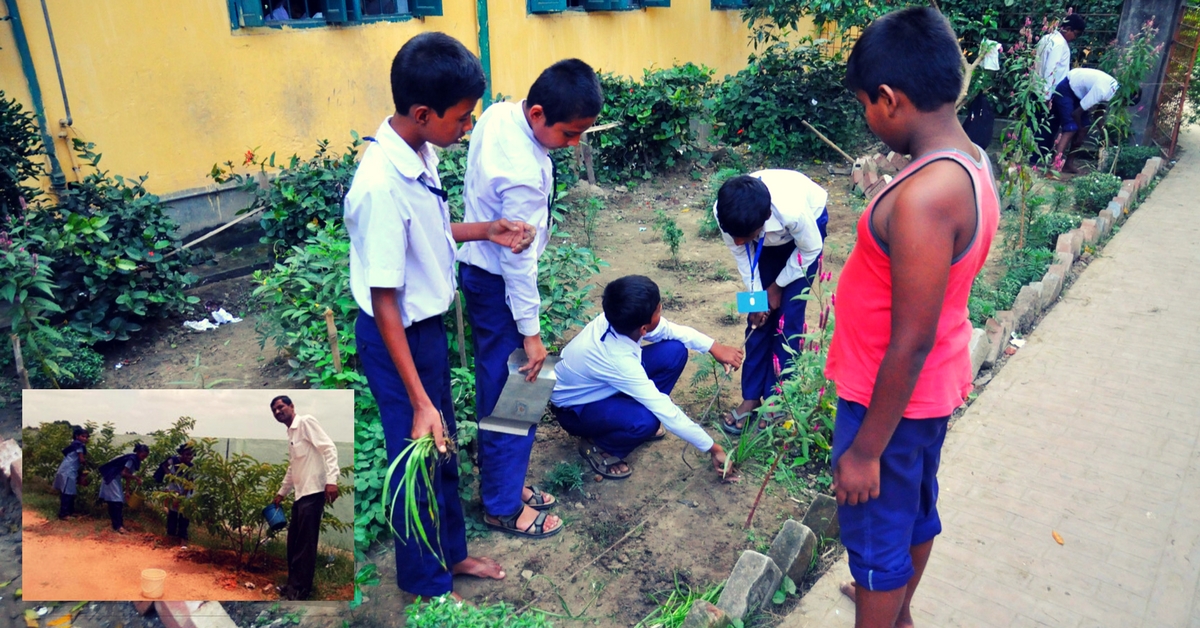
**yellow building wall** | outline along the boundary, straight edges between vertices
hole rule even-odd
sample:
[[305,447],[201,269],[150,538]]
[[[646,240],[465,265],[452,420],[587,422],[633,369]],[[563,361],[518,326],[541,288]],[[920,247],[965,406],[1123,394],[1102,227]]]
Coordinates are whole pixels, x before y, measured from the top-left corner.
[[[345,146],[351,129],[370,136],[392,109],[388,72],[395,52],[411,37],[428,29],[447,32],[478,53],[476,0],[444,0],[444,17],[343,27],[231,29],[225,0],[166,2],[159,0],[47,0],[74,121],[67,138],[56,141],[60,161],[69,181],[77,177],[68,154],[70,137],[97,143],[104,168],[121,175],[149,174],[148,189],[159,194],[210,185],[207,175],[213,164],[231,160],[240,163],[247,148],[286,156],[311,153],[317,139],[330,139],[335,147]],[[601,70],[639,76],[642,68],[691,61],[718,69],[718,78],[743,66],[750,51],[748,36],[737,11],[712,11],[709,0],[677,0],[671,8],[609,13],[568,12],[550,16],[527,15],[524,0],[490,0],[490,17],[493,91],[521,98],[542,68],[559,59],[579,56]],[[18,0],[52,133],[59,134],[58,121],[66,116],[39,0]],[[0,87],[29,107],[29,95],[9,23],[0,24]]]

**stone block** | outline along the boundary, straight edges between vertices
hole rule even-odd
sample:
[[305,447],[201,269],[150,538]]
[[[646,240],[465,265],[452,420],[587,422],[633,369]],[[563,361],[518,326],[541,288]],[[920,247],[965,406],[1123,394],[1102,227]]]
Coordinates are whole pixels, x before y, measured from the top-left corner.
[[1066,253],[1056,252],[1056,259],[1055,264],[1065,265],[1069,267],[1074,264],[1074,260],[1070,253]]
[[972,331],[969,347],[972,364],[972,377],[974,378],[979,372],[991,352],[991,346],[986,330],[977,328]]
[[681,628],[728,628],[734,625],[726,613],[716,606],[704,600],[696,599]]
[[1012,335],[1012,327],[1006,326],[998,320],[994,318],[989,318],[983,326],[983,330],[987,332],[988,342],[988,352],[987,356],[983,361],[984,368],[990,368],[996,364],[996,360],[1000,360],[1000,352],[1004,351],[1004,347],[1008,345],[1008,340]]
[[888,158],[892,165],[897,171],[901,171],[910,164],[911,160],[908,156],[899,154],[893,151],[889,153]]
[[1070,255],[1073,261],[1077,256],[1073,251],[1072,238],[1070,233],[1064,233],[1059,235],[1056,244],[1056,254]]
[[883,180],[878,180],[864,191],[865,196],[869,200],[873,199],[878,194],[887,186],[887,182]]
[[734,619],[740,620],[772,597],[782,579],[783,574],[771,559],[764,555],[751,550],[747,550],[742,553],[728,579],[717,604],[718,608]]
[[1147,164],[1153,167],[1155,174],[1161,172],[1164,166],[1165,162],[1162,157],[1154,157],[1147,160]]
[[840,527],[837,516],[837,502],[833,497],[819,493],[809,506],[801,522],[804,526],[808,528],[819,538],[837,538],[840,533]]
[[198,602],[190,601],[159,601],[154,604],[160,619],[166,628],[238,628],[223,608],[219,602],[211,601]]
[[853,183],[856,187],[863,188],[864,175],[863,164],[861,159],[854,162],[851,172],[851,178]]
[[1148,185],[1151,179],[1151,177],[1147,175],[1143,172],[1138,175],[1135,180],[1137,184],[1137,189],[1139,192],[1145,189]]
[[1099,230],[1095,219],[1086,219],[1081,222],[1080,230],[1081,230],[1084,244],[1094,244],[1099,238]]
[[813,553],[816,547],[817,541],[816,535],[807,527],[789,518],[784,523],[781,529],[773,541],[768,555],[780,570],[794,581],[799,582],[805,577],[811,564]]
[[895,173],[897,170],[892,163],[889,158],[881,154],[877,153],[873,157],[880,173]]
[[1043,310],[1048,308],[1055,303],[1061,292],[1068,271],[1061,266],[1056,265],[1050,267],[1045,274],[1041,282],[1043,286],[1040,305]]
[[1077,228],[1070,231],[1069,234],[1071,237],[1071,250],[1072,254],[1076,259],[1081,255],[1084,242],[1084,234],[1080,228]]
[[1040,313],[1042,286],[1041,282],[1035,282],[1022,287],[1015,300],[1012,311],[1016,319],[1015,331],[1025,332],[1030,329]]
[[1123,180],[1120,191],[1125,192],[1130,196],[1134,195],[1138,189],[1138,183],[1136,179],[1131,179],[1127,180]]
[[1105,212],[1103,212],[1095,218],[1098,239],[1102,239],[1108,236],[1111,231],[1112,220],[1110,215]]

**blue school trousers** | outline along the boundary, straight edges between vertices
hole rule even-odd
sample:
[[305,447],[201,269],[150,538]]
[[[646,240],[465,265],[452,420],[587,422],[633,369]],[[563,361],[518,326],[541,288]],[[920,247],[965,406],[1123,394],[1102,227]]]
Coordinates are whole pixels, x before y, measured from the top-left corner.
[[[745,333],[749,335],[745,345],[741,379],[743,400],[764,400],[773,395],[777,379],[774,363],[777,359],[781,369],[786,368],[792,356],[785,348],[785,344],[798,353],[803,346],[799,336],[803,331],[807,301],[798,297],[808,288],[819,264],[815,259],[808,265],[806,275],[796,279],[782,289],[782,305],[780,309],[770,313],[766,323],[752,333],[748,323]],[[777,246],[763,247],[758,266],[760,282],[763,289],[773,283],[786,266],[792,256],[799,253],[794,241]],[[828,212],[824,210],[816,222],[823,241],[827,234]],[[779,333],[779,321],[781,314],[784,319],[783,331]]]
[[[636,400],[623,393],[617,393],[604,399],[578,406],[558,408],[556,413],[559,424],[570,434],[589,439],[598,447],[612,456],[625,458],[636,448],[654,437],[660,425],[659,419],[648,409]],[[688,349],[679,340],[667,340],[642,347],[642,366],[659,391],[669,395],[687,365]]]
[[[404,591],[425,597],[438,596],[452,592],[452,575],[447,569],[467,558],[464,514],[458,492],[458,459],[454,458],[437,464],[432,477],[433,496],[422,489],[416,499],[422,514],[421,523],[425,530],[434,531],[428,515],[429,500],[436,500],[439,513],[438,529],[428,535],[435,549],[440,549],[447,568],[443,568],[437,557],[418,538],[403,538],[404,522],[399,519],[392,522],[398,533],[395,543],[398,587]],[[379,408],[389,461],[393,461],[410,442],[414,408],[394,363],[386,348],[374,318],[361,312],[356,321],[356,346],[371,390]],[[404,330],[421,383],[427,394],[443,414],[447,428],[446,439],[455,438],[456,426],[450,386],[449,349],[441,316],[435,316],[412,324]],[[402,473],[394,473],[392,486],[385,488],[391,496],[399,485]],[[404,497],[402,493],[396,500],[402,505]],[[398,468],[403,469],[404,460]]]
[[[514,350],[523,348],[524,337],[520,334],[507,302],[504,278],[469,264],[460,264],[460,287],[465,298],[467,319],[471,327],[475,362],[476,410],[477,421],[492,414],[508,376],[508,357]],[[524,506],[521,498],[536,432],[536,424],[526,435],[520,436],[485,430],[478,431],[481,500],[486,513],[495,517],[505,517],[520,513]]]

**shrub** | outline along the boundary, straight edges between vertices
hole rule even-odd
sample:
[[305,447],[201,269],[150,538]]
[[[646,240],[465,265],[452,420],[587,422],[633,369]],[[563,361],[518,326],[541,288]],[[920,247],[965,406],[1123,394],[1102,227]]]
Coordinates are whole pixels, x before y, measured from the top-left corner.
[[655,216],[653,227],[670,250],[672,261],[677,266],[679,262],[679,254],[680,248],[685,238],[683,231],[679,228],[675,220],[667,215],[665,211],[660,209],[655,211]]
[[800,123],[806,120],[835,143],[849,149],[865,131],[865,124],[855,97],[843,86],[844,62],[838,55],[828,56],[812,43],[795,46],[777,42],[760,54],[752,55],[746,68],[725,79],[716,90],[713,103],[713,113],[716,120],[715,135],[724,142],[735,145],[748,144],[756,151],[776,161],[800,155],[824,157],[837,154]]
[[1146,160],[1162,155],[1161,150],[1156,146],[1137,146],[1129,145],[1108,151],[1115,154],[1115,160],[1113,155],[1108,156],[1102,170],[1113,174],[1123,180],[1134,179],[1144,169]]
[[1111,200],[1120,192],[1122,181],[1117,176],[1101,172],[1092,172],[1074,179],[1076,209],[1091,214],[1097,214],[1106,207]]
[[43,175],[44,171],[40,157],[44,150],[35,114],[26,111],[16,99],[8,100],[3,90],[0,90],[0,148],[0,192],[0,218],[23,216],[27,203],[33,203],[41,194],[41,188],[29,184]]
[[548,490],[564,495],[572,491],[582,491],[584,485],[583,474],[584,470],[581,464],[574,462],[558,462],[546,475],[545,482]]
[[356,159],[358,149],[363,143],[357,133],[351,132],[352,141],[342,154],[330,152],[328,140],[319,140],[313,156],[303,160],[295,154],[284,165],[277,164],[275,153],[261,160],[252,149],[247,152],[242,166],[257,166],[261,177],[268,181],[265,187],[259,185],[259,177],[235,172],[233,162],[227,162],[222,166],[214,165],[210,175],[217,183],[236,182],[244,190],[253,195],[253,202],[244,212],[262,209],[260,224],[266,233],[262,242],[290,247],[300,244],[310,235],[310,229],[320,229],[332,222],[340,222],[343,214],[343,198],[348,190],[357,166]]
[[698,233],[699,237],[703,239],[719,239],[722,233],[713,209],[715,205],[719,189],[730,178],[744,173],[741,169],[731,168],[722,168],[713,174],[708,181],[709,193],[700,209],[702,213]]
[[[104,365],[103,356],[91,348],[89,342],[90,338],[70,328],[60,330],[58,339],[49,338],[44,332],[37,332],[40,337],[38,343],[63,351],[57,353],[63,356],[55,361],[59,371],[54,375],[58,388],[87,388],[102,382]],[[44,369],[30,369],[30,380],[32,385],[38,388],[56,387],[46,373]]]
[[645,70],[640,83],[631,78],[605,73],[600,76],[604,97],[604,106],[598,118],[599,123],[619,122],[619,126],[595,134],[590,141],[600,165],[598,175],[610,180],[637,175],[646,178],[674,165],[679,158],[691,158],[696,152],[696,139],[691,127],[691,120],[704,115],[703,104],[713,72],[710,68],[689,63],[669,68]]
[[1053,251],[1056,247],[1058,236],[1079,227],[1081,220],[1078,216],[1062,212],[1051,211],[1037,216],[1030,225],[1027,241],[1028,249],[1045,249]]
[[564,341],[567,333],[576,327],[584,326],[589,320],[588,314],[593,305],[589,295],[592,287],[588,280],[607,264],[598,258],[590,249],[571,243],[548,246],[539,261],[538,284],[542,302],[540,321],[543,340],[551,346],[557,346]]
[[439,628],[445,626],[457,626],[475,628],[551,628],[552,624],[540,613],[535,611],[519,614],[511,607],[504,603],[474,605],[457,602],[446,595],[423,603],[410,604],[406,609],[407,625],[411,628]]

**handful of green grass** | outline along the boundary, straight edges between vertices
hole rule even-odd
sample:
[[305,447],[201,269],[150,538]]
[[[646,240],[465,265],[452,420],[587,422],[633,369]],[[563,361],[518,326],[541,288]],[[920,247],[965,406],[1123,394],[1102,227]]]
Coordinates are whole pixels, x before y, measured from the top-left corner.
[[[428,434],[411,442],[390,465],[384,477],[383,507],[387,517],[388,525],[393,535],[400,536],[393,523],[396,504],[403,492],[403,513],[405,533],[402,538],[417,539],[437,557],[442,566],[446,567],[438,533],[439,523],[439,511],[433,485],[433,473],[442,455],[437,451],[432,435]],[[422,506],[417,502],[418,489],[423,489],[429,497],[427,510],[433,530],[426,530],[421,521]],[[399,484],[391,496],[389,508],[389,489],[392,485],[392,478],[402,460],[406,460]],[[430,538],[431,534],[438,543],[436,550]]]

